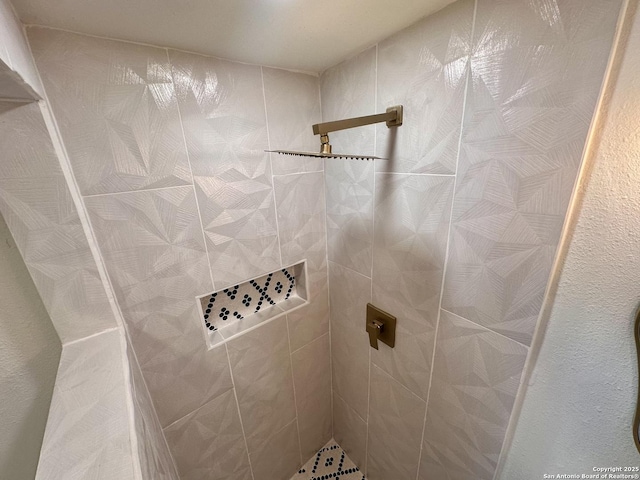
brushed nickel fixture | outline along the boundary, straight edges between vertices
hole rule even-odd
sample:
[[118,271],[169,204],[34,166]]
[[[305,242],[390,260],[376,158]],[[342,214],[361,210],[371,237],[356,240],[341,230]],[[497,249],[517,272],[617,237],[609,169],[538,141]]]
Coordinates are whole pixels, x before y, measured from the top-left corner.
[[367,304],[366,323],[366,330],[369,336],[370,346],[373,348],[378,349],[378,340],[393,348],[395,345],[396,317],[376,307],[370,303]]
[[332,153],[332,147],[329,141],[328,133],[341,130],[354,128],[378,123],[385,122],[388,128],[395,127],[402,125],[403,119],[403,105],[398,105],[387,108],[385,113],[346,119],[316,124],[312,126],[314,135],[320,135],[321,145],[320,152],[305,152],[278,150],[265,150],[268,152],[290,155],[329,158],[349,158],[366,160],[373,159],[380,159],[381,157],[359,155],[337,154]]

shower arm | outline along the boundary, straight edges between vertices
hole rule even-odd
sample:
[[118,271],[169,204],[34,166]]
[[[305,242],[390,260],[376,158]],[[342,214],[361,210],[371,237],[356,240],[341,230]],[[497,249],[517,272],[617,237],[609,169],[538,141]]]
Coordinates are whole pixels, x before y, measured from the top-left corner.
[[388,128],[394,127],[402,125],[403,117],[403,109],[402,105],[388,107],[385,113],[352,118],[322,123],[313,125],[313,134],[321,136],[321,153],[331,154],[331,146],[329,143],[328,133],[341,130],[364,126],[382,122],[386,122]]

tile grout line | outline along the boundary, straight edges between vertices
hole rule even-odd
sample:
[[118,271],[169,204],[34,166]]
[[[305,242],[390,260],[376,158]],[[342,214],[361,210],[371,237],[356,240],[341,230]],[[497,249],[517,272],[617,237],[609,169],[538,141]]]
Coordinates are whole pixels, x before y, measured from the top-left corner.
[[[234,388],[233,386],[218,394],[209,399],[204,403],[191,411],[183,415],[165,426],[161,426],[163,432],[167,430],[184,420],[188,417],[198,412],[207,406],[212,402],[218,399],[227,393]],[[220,344],[221,348],[224,344]]]
[[61,342],[62,347],[66,347],[72,345],[88,340],[92,339],[102,334],[120,330],[120,326],[114,326],[87,336],[66,342],[65,343]]
[[488,327],[455,313],[441,307],[442,311],[461,319],[477,327],[478,327],[487,332],[493,333],[505,339],[524,347],[528,349],[531,347],[527,345],[507,336]]
[[341,263],[336,261],[330,260],[329,263],[331,263],[343,269],[350,271],[351,273],[370,281],[372,280],[372,278],[361,273],[355,270],[350,267],[346,266]]
[[189,187],[193,185],[192,183],[187,183],[180,185],[171,185],[163,187],[143,188],[135,190],[131,190],[114,192],[110,192],[91,194],[82,194],[82,198],[91,198],[109,196],[113,196],[129,194],[133,194],[141,192],[146,192],[159,191]]
[[[295,378],[293,370],[293,362],[291,348],[290,334],[289,329],[288,318],[284,320],[287,330],[287,335],[290,365],[291,371],[292,384],[294,399],[294,404],[295,416],[294,420],[299,420],[298,409],[297,397],[295,383]],[[303,465],[301,442],[299,422],[296,422],[296,429],[298,441],[299,453],[300,465]]]
[[[289,316],[285,313],[284,320],[287,331],[288,351],[289,360],[291,371],[292,386],[294,398],[294,406],[296,426],[296,430],[298,442],[299,456],[300,463],[302,466],[302,453],[298,409],[294,372],[293,371],[293,363],[290,337]],[[282,245],[280,235],[280,229],[278,217],[277,201],[275,191],[275,177],[273,169],[272,153],[268,153],[271,178],[272,195],[278,243],[278,249],[280,260],[280,269],[283,264]],[[271,146],[267,105],[265,84],[264,79],[264,67],[260,66],[261,79],[265,117],[265,124],[267,136],[267,145],[270,151]]]
[[391,380],[398,386],[408,393],[417,400],[418,400],[422,403],[426,404],[425,400],[402,383],[393,376],[387,372],[382,368],[374,364],[371,366],[381,373],[386,377]]
[[338,397],[348,408],[355,416],[365,424],[368,423],[362,417],[349,403],[344,397],[337,392],[335,393],[336,397]]
[[[370,284],[369,301],[373,303],[373,289],[374,263],[375,239],[376,186],[376,169],[374,162],[373,169],[373,183],[371,217],[372,218],[371,239],[371,253]],[[372,356],[371,347],[368,350],[368,365],[367,400],[366,430],[365,445],[365,456],[363,470],[366,476],[368,472],[369,444],[369,434],[371,394],[371,376]],[[379,51],[379,44],[375,44],[375,51],[374,78],[374,111],[376,111],[378,99],[378,73]],[[374,156],[377,156],[377,135],[378,129],[376,125],[374,128]]]
[[455,177],[455,174],[449,174],[427,173],[422,173],[402,172],[377,171],[375,173],[378,175],[393,175],[416,176],[420,176],[441,177]]
[[[328,223],[327,220],[328,214],[326,170],[326,159],[321,159],[322,163],[323,184],[324,202],[324,216],[325,238],[325,254],[326,270],[327,292],[328,322],[329,344],[329,366],[330,388],[330,404],[331,426],[331,438],[334,439],[335,430],[334,425],[334,409],[333,394],[334,396],[333,373],[332,338],[331,315],[331,291],[329,269],[329,261]],[[322,121],[324,121],[322,102],[322,97],[320,81],[320,76],[318,79],[318,98],[320,109],[320,116]]]
[[325,336],[329,335],[329,332],[326,332],[321,335],[315,338],[302,346],[291,352],[291,355],[293,355],[305,348],[325,337]]
[[[285,177],[299,175],[315,173],[324,173],[324,168],[323,170],[303,171],[297,172],[293,172],[282,174],[273,174],[273,177]],[[324,161],[324,158],[320,160]]]
[[[178,118],[181,130],[184,148],[191,178],[191,185],[194,196],[195,203],[202,235],[203,242],[208,264],[209,275],[213,291],[216,291],[215,283],[213,277],[213,270],[211,266],[211,258],[208,249],[207,241],[200,207],[194,179],[193,170],[190,159],[189,149],[188,149],[185,132],[177,89],[175,87],[176,83],[173,73],[173,67],[168,49],[165,49],[166,56],[171,73],[171,78],[176,98],[176,107],[178,114]],[[201,323],[203,319],[199,318],[199,323]],[[205,341],[209,341],[209,335]]]
[[233,370],[231,367],[230,356],[228,350],[227,342],[225,342],[224,345],[225,350],[232,384],[233,388],[232,388],[239,418],[242,433],[243,437],[249,465],[252,479],[255,480],[253,469],[251,462],[251,457],[249,452],[247,439],[238,400],[237,391],[235,384],[235,380],[233,374]]
[[426,429],[426,424],[434,372],[437,346],[437,342],[440,324],[447,269],[451,244],[451,235],[453,216],[455,201],[455,196],[462,142],[469,90],[469,84],[472,80],[471,65],[471,59],[473,51],[473,44],[475,32],[475,26],[478,0],[475,0],[471,26],[470,39],[468,58],[468,69],[465,79],[464,100],[460,120],[460,132],[458,142],[455,170],[453,177],[450,212],[444,261],[440,295],[437,314],[436,327],[434,332],[433,349],[427,394],[420,447],[416,473],[416,480],[419,480]]
[[[278,243],[278,251],[280,259],[280,268],[283,268],[282,249],[278,216],[277,201],[275,191],[275,184],[274,180],[273,163],[271,153],[267,153],[269,161],[269,165],[271,176],[271,183],[272,197],[274,208],[274,212],[276,224],[276,231]],[[265,113],[265,124],[267,136],[267,145],[270,151],[271,150],[271,146],[269,124],[267,107],[266,96],[266,92],[263,67],[260,67],[264,109]]]

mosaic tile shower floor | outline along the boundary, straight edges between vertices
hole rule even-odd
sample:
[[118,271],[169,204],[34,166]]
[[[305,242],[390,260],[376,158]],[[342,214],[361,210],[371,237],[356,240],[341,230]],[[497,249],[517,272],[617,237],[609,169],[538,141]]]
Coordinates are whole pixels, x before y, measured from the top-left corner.
[[349,458],[339,445],[332,439],[298,471],[290,480],[296,480],[365,480],[365,476]]

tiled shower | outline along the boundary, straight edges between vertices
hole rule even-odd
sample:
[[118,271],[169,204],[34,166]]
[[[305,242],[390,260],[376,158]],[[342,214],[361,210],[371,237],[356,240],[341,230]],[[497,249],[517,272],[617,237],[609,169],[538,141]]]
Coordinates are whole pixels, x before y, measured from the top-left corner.
[[[33,26],[26,29],[28,41],[47,99],[38,105],[0,104],[0,138],[9,146],[0,165],[0,207],[65,347],[41,460],[41,478],[64,478],[65,468],[89,471],[102,462],[101,478],[288,480],[333,437],[369,480],[493,479],[600,93],[623,0],[461,0],[317,76]],[[254,318],[248,328],[226,338],[223,329],[210,331],[199,298],[304,262],[305,304]],[[125,469],[126,462],[105,462],[113,454],[111,430],[94,440],[105,447],[80,466],[57,461],[92,445],[53,427],[71,421],[73,396],[66,397],[64,379],[91,370],[88,403],[96,408],[108,401],[114,417],[135,419],[139,471]],[[404,125],[388,130],[383,124],[331,134],[335,152],[379,156],[375,161],[291,157],[265,153],[266,149],[317,150],[311,125],[323,121],[382,112],[390,105],[404,104]],[[396,348],[370,349],[365,329],[365,305],[370,302],[398,317]],[[133,404],[95,393],[106,387],[94,378],[129,385]],[[44,467],[62,475],[45,477]]]

